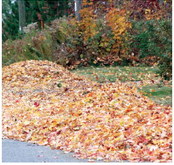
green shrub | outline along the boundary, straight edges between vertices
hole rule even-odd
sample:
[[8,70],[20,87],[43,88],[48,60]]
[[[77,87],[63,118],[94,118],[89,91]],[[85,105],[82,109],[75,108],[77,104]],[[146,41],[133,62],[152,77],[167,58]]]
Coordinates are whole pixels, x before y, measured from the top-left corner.
[[8,40],[3,44],[2,48],[2,59],[3,65],[8,65],[15,62],[32,59],[40,60],[44,60],[44,59],[48,60],[52,60],[52,52],[53,50],[52,45],[52,40],[51,36],[48,31],[38,32],[34,31],[25,35],[22,39],[14,40]]
[[165,54],[161,56],[161,60],[159,62],[159,67],[160,71],[159,72],[162,77],[167,80],[173,79],[172,78],[172,55],[171,53],[169,54]]
[[[150,57],[154,57],[155,56],[158,61],[154,61],[154,62],[158,62],[161,72],[160,72],[163,77],[166,78],[170,79],[171,77],[172,67],[171,63],[172,43],[172,25],[170,20],[151,20],[147,21],[133,21],[132,24],[132,28],[130,32],[131,36],[130,48],[130,52],[134,54],[139,58],[140,58],[140,62],[142,62],[144,58]],[[167,75],[165,74],[168,73]]]

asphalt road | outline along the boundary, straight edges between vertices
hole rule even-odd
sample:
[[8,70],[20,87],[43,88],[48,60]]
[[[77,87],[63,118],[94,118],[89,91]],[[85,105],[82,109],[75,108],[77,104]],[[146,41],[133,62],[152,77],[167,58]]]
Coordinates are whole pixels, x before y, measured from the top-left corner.
[[2,162],[68,162],[88,162],[88,160],[80,160],[73,157],[73,153],[66,153],[66,155],[63,151],[57,150],[51,150],[50,147],[46,146],[40,146],[35,144],[24,142],[17,141],[15,140],[3,139],[2,142]]

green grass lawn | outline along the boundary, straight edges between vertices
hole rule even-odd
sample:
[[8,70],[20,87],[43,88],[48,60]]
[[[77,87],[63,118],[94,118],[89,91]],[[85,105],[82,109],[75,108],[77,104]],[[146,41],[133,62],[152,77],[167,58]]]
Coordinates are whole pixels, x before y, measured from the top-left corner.
[[172,87],[170,86],[171,87],[167,86],[163,85],[164,86],[154,85],[149,85],[142,87],[141,91],[145,93],[143,94],[147,96],[156,102],[157,103],[167,105],[172,105]]
[[157,103],[167,105],[172,105],[172,86],[171,82],[167,82],[162,80],[162,79],[157,73],[159,68],[155,67],[128,67],[130,66],[123,67],[119,66],[115,67],[95,67],[89,66],[91,67],[83,67],[73,70],[74,73],[85,76],[94,81],[96,81],[101,83],[110,82],[121,81],[125,83],[135,82],[148,82],[143,84],[141,87],[139,85],[138,87],[140,91],[141,92],[146,96],[147,96],[153,100]]

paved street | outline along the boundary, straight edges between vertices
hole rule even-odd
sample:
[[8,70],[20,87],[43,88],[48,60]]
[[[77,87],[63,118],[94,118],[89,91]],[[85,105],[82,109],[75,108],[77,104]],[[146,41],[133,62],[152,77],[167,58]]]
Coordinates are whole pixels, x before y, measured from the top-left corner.
[[25,142],[15,141],[16,140],[3,139],[2,142],[2,162],[87,162],[87,160],[79,160],[75,158],[71,155],[74,155],[71,153],[67,153],[66,155],[63,151],[57,150],[51,150],[50,147],[46,146],[38,146],[38,145]]

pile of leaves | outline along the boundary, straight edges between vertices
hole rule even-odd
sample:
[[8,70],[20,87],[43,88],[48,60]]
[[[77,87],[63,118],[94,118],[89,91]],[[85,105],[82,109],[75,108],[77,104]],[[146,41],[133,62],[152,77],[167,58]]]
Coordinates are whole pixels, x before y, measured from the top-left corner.
[[76,157],[80,159],[111,161],[116,161],[127,160],[133,162],[147,161],[154,162],[167,162],[171,161],[172,155],[172,135],[171,122],[172,118],[171,111],[171,107],[158,105],[144,96],[140,94],[134,86],[125,84],[120,82],[100,84],[89,80],[81,76],[75,75],[62,67],[54,63],[46,61],[36,61],[33,60],[16,63],[3,68],[3,105],[2,122],[3,136],[7,138],[34,143],[41,145],[48,145],[54,149],[60,149],[66,152],[74,152]]

